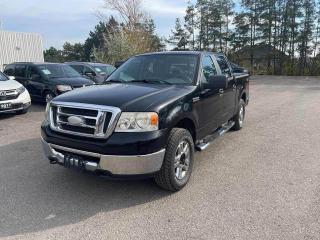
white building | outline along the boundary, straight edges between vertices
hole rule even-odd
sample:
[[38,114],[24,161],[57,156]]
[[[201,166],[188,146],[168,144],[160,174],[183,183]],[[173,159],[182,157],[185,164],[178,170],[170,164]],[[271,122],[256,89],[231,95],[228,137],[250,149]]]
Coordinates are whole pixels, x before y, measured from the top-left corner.
[[15,32],[1,31],[0,29],[0,70],[2,71],[6,65],[15,62],[44,62],[43,47],[43,43],[42,36],[38,34],[32,33],[25,33]]

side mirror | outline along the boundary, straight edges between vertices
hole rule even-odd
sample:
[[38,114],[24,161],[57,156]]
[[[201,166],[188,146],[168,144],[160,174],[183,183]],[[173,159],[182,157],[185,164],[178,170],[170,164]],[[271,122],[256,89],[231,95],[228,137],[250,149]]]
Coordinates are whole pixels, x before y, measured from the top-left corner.
[[13,76],[8,76],[9,80],[15,80],[15,77]]
[[40,75],[38,74],[32,74],[31,77],[32,80],[36,80],[40,79]]
[[228,80],[226,76],[224,75],[211,75],[207,84],[205,84],[207,88],[212,89],[226,89],[228,85]]

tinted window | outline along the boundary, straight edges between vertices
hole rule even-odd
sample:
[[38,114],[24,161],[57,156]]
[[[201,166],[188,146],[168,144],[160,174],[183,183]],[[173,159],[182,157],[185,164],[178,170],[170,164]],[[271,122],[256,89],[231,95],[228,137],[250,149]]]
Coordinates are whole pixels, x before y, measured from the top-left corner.
[[78,73],[83,74],[84,70],[84,66],[80,65],[70,65],[73,69],[77,71]]
[[158,82],[172,84],[190,85],[194,83],[197,67],[198,59],[198,55],[176,54],[156,54],[152,55],[138,56],[130,59],[122,65],[115,71],[112,74],[107,80],[118,80],[128,82],[145,80],[153,83]]
[[230,74],[232,74],[228,64],[224,57],[222,56],[218,56],[217,59],[217,61],[221,69],[222,73],[222,74],[226,74],[230,76],[232,75]]
[[7,81],[8,80],[6,76],[0,72],[0,81]]
[[84,73],[95,73],[94,70],[93,70],[90,68],[86,66],[84,68]]
[[216,69],[212,60],[210,56],[206,56],[203,58],[202,67],[202,71],[203,73],[202,78],[202,82],[207,83],[212,75],[216,75],[217,73]]
[[22,78],[26,77],[26,65],[22,65],[18,64],[20,65],[16,65],[15,70],[15,76],[18,77],[24,77]]
[[35,66],[29,66],[29,69],[27,74],[27,78],[32,78],[32,76],[36,75],[40,75],[39,72]]
[[10,65],[6,66],[6,67],[4,71],[5,74],[9,76],[15,76],[14,65]]
[[38,67],[43,74],[50,78],[68,78],[77,77],[81,76],[78,72],[71,67],[67,65],[61,64],[45,64],[41,65],[38,65]]

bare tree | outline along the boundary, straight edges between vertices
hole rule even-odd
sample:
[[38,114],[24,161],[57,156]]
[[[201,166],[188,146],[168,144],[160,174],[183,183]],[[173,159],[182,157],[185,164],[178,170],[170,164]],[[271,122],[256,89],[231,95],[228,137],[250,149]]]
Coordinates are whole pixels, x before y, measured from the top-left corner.
[[137,24],[141,23],[144,19],[146,15],[143,11],[142,8],[142,0],[105,0],[105,7],[108,9],[118,12],[124,22],[127,26],[129,30],[133,30],[136,28]]

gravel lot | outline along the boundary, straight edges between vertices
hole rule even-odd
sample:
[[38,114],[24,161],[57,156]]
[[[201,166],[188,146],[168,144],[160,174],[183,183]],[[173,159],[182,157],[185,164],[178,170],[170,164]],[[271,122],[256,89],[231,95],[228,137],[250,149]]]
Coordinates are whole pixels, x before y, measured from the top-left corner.
[[44,105],[35,104],[27,115],[0,115],[0,239],[195,239],[296,239],[303,240],[320,239],[320,78],[278,77],[264,76],[252,78],[250,98],[244,130],[237,132],[230,132],[216,141],[206,151],[196,154],[196,163],[191,181],[187,187],[178,193],[170,194],[161,190],[150,180],[120,181],[103,178],[67,170],[58,166],[51,166],[43,155],[39,137],[40,133],[39,128],[43,117]]

